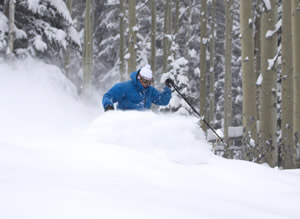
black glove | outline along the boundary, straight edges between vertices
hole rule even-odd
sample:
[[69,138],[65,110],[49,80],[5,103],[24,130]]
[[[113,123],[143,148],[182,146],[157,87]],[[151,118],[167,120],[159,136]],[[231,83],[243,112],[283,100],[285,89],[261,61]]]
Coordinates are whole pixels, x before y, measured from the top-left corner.
[[174,82],[171,78],[167,78],[169,79],[166,79],[165,84],[167,86],[170,88],[172,87],[170,86],[174,86]]
[[110,110],[114,110],[114,107],[112,105],[108,105],[105,109],[105,112]]

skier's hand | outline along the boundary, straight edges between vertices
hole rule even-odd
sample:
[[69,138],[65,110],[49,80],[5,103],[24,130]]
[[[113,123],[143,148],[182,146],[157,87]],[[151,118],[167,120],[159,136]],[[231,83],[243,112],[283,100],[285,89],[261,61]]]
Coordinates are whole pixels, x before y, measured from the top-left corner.
[[107,111],[114,110],[114,107],[112,105],[108,105],[105,109],[105,113]]
[[166,79],[165,84],[167,86],[170,88],[172,87],[170,86],[174,86],[174,82],[171,78],[167,78],[169,79]]

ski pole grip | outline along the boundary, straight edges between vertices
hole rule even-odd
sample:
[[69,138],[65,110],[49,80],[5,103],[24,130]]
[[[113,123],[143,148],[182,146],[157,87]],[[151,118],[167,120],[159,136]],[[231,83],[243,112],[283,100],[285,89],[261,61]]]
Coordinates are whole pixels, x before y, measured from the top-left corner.
[[165,81],[165,85],[169,87],[169,88],[174,87],[174,82],[171,78],[167,78]]

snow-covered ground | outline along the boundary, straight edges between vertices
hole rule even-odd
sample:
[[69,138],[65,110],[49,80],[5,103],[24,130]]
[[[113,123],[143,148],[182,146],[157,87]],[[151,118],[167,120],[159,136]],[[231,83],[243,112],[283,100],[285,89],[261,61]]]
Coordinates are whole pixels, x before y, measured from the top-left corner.
[[194,117],[186,117],[170,114],[158,114],[150,112],[113,112],[103,113],[100,93],[98,105],[83,103],[76,94],[75,88],[64,78],[56,67],[30,60],[16,63],[12,66],[2,63],[0,69],[0,219],[7,219],[88,218],[128,218],[132,219],[157,218],[169,219],[230,218],[268,218],[272,219],[283,218],[300,218],[299,204],[300,200],[300,170],[283,171],[248,162],[229,160],[214,156],[211,151],[211,146],[206,141]]

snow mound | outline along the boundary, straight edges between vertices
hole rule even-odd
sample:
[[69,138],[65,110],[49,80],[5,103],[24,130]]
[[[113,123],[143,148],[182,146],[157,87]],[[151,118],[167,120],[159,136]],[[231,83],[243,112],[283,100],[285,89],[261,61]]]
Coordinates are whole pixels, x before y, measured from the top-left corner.
[[120,111],[114,111],[112,112],[108,112],[100,116],[92,123],[89,126],[82,137],[82,141],[87,142],[101,143],[118,145],[149,153],[157,154],[175,162],[190,163],[199,163],[206,162],[212,155],[209,145],[206,141],[204,134],[199,127],[195,118],[168,114],[158,114],[151,112],[144,112],[128,111],[124,112]]

